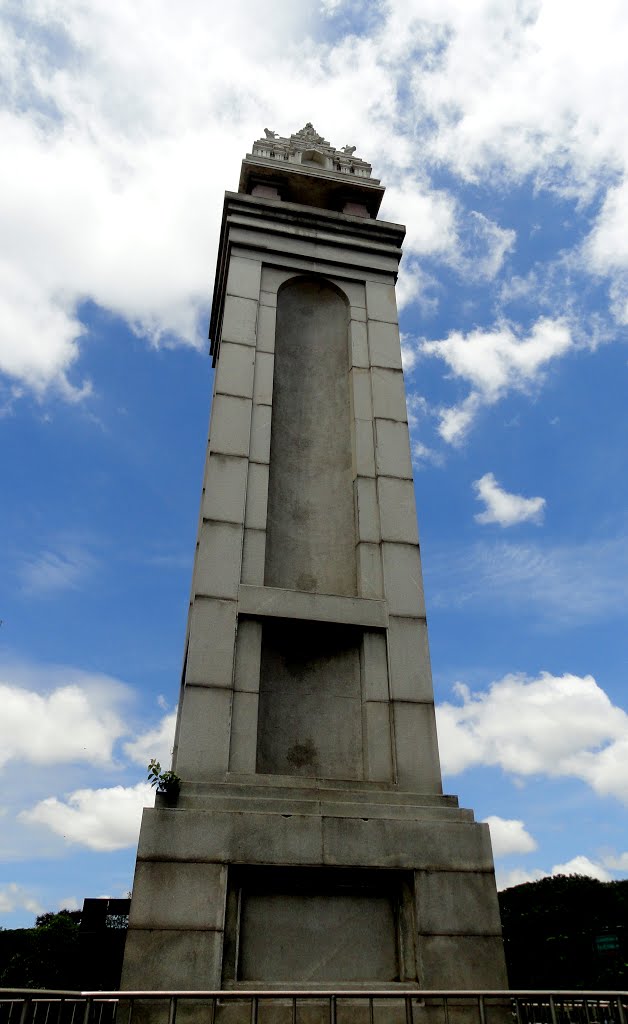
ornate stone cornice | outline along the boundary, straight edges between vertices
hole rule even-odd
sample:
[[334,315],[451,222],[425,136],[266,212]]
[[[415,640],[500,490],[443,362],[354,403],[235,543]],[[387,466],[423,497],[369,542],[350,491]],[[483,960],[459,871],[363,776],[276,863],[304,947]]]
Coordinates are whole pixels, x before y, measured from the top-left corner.
[[315,129],[309,121],[301,130],[288,137],[282,137],[268,128],[264,129],[265,137],[256,141],[252,148],[252,155],[292,164],[299,164],[311,167],[319,167],[332,172],[370,178],[372,169],[371,164],[354,156],[356,146],[346,145],[339,150],[328,143]]

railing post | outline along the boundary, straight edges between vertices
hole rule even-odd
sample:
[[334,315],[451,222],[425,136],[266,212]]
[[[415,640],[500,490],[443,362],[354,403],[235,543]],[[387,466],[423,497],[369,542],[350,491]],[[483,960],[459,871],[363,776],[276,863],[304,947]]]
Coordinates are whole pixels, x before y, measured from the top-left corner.
[[22,1009],[20,1015],[20,1019],[19,1024],[27,1024],[29,1012],[31,1005],[32,1000],[26,997],[23,1002]]
[[626,1024],[626,1017],[623,1004],[622,997],[620,994],[617,998],[617,1003],[619,1024]]
[[169,1013],[168,1024],[175,1024],[176,1019],[177,1005],[177,996],[171,996],[169,1003]]
[[486,1024],[486,1020],[485,1001],[483,995],[478,995],[478,1002],[479,1018],[480,1024]]
[[404,1003],[405,1001],[405,1008],[406,1024],[413,1024],[413,1016],[412,1005],[410,996],[405,996]]
[[330,1024],[336,1024],[336,998],[333,994],[330,998],[329,1017]]

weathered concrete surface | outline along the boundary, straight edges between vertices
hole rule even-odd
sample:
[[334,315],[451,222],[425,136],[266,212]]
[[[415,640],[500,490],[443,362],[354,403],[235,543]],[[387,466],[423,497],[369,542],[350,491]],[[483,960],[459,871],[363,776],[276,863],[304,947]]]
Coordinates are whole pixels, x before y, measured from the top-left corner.
[[349,779],[363,778],[361,693],[360,689],[360,631],[341,625],[295,622],[288,631],[281,622],[275,625],[265,624],[263,633],[260,684],[257,769],[261,773],[292,774],[319,777]]
[[351,479],[351,436],[348,382],[348,311],[346,301],[331,285],[299,279],[284,286],[278,296],[268,509],[265,581],[268,586],[330,594],[351,595],[356,593],[355,534]]
[[[270,781],[271,800],[255,795],[259,782],[243,787],[248,797],[235,799],[229,783],[212,784],[193,799],[197,807],[145,811],[135,885],[158,893],[154,908],[141,896],[134,909],[132,958],[142,956],[146,987],[162,987],[161,959],[169,947],[179,955],[184,921],[189,934],[198,932],[207,971],[215,969],[215,950],[224,933],[225,948],[239,948],[238,968],[222,965],[221,985],[238,980],[264,984],[350,983],[415,982],[426,988],[505,986],[498,910],[488,828],[470,821],[469,812],[457,809],[449,798],[396,792],[390,787],[355,790],[348,799],[381,797],[380,811],[386,812],[386,800],[396,796],[398,816],[368,817],[375,808],[363,803],[335,803],[345,792],[340,784],[319,791],[319,801],[302,800],[312,790],[302,780],[294,798]],[[240,917],[234,922],[229,916],[229,891],[237,895]],[[192,987],[195,963],[192,958],[187,982],[176,974],[181,987]],[[170,932],[163,926],[171,905]],[[231,800],[234,810],[218,809]]]

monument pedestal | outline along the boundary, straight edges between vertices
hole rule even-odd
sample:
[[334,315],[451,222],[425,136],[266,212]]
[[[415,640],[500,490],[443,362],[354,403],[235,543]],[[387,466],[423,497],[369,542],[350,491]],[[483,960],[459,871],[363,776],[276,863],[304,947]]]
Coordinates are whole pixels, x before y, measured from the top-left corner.
[[141,830],[122,985],[130,989],[170,989],[418,986],[424,988],[504,988],[506,979],[488,827],[442,794],[395,292],[404,228],[375,219],[384,190],[364,162],[330,146],[309,126],[289,139],[260,140],[243,163],[239,194],[226,194],[210,330],[216,373],[173,766],[183,781],[177,807],[145,810]]
[[227,776],[223,782],[183,786],[178,808],[145,810],[137,863],[133,926],[127,941],[125,970],[143,978],[143,988],[276,988],[418,986],[434,989],[506,988],[500,923],[488,826],[474,822],[472,812],[459,808],[455,797],[416,794],[380,784],[346,784],[292,778]]

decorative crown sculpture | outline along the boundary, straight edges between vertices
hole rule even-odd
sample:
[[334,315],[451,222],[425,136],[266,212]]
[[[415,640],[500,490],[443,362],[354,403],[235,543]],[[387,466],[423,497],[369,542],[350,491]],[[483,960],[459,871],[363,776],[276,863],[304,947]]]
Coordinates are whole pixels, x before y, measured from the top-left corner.
[[370,164],[354,156],[356,146],[346,145],[339,150],[331,146],[317,131],[309,121],[301,130],[288,137],[281,137],[276,131],[264,128],[264,138],[258,140],[253,144],[252,155],[307,166],[315,166],[334,173],[350,174],[362,177],[370,177],[372,168]]

